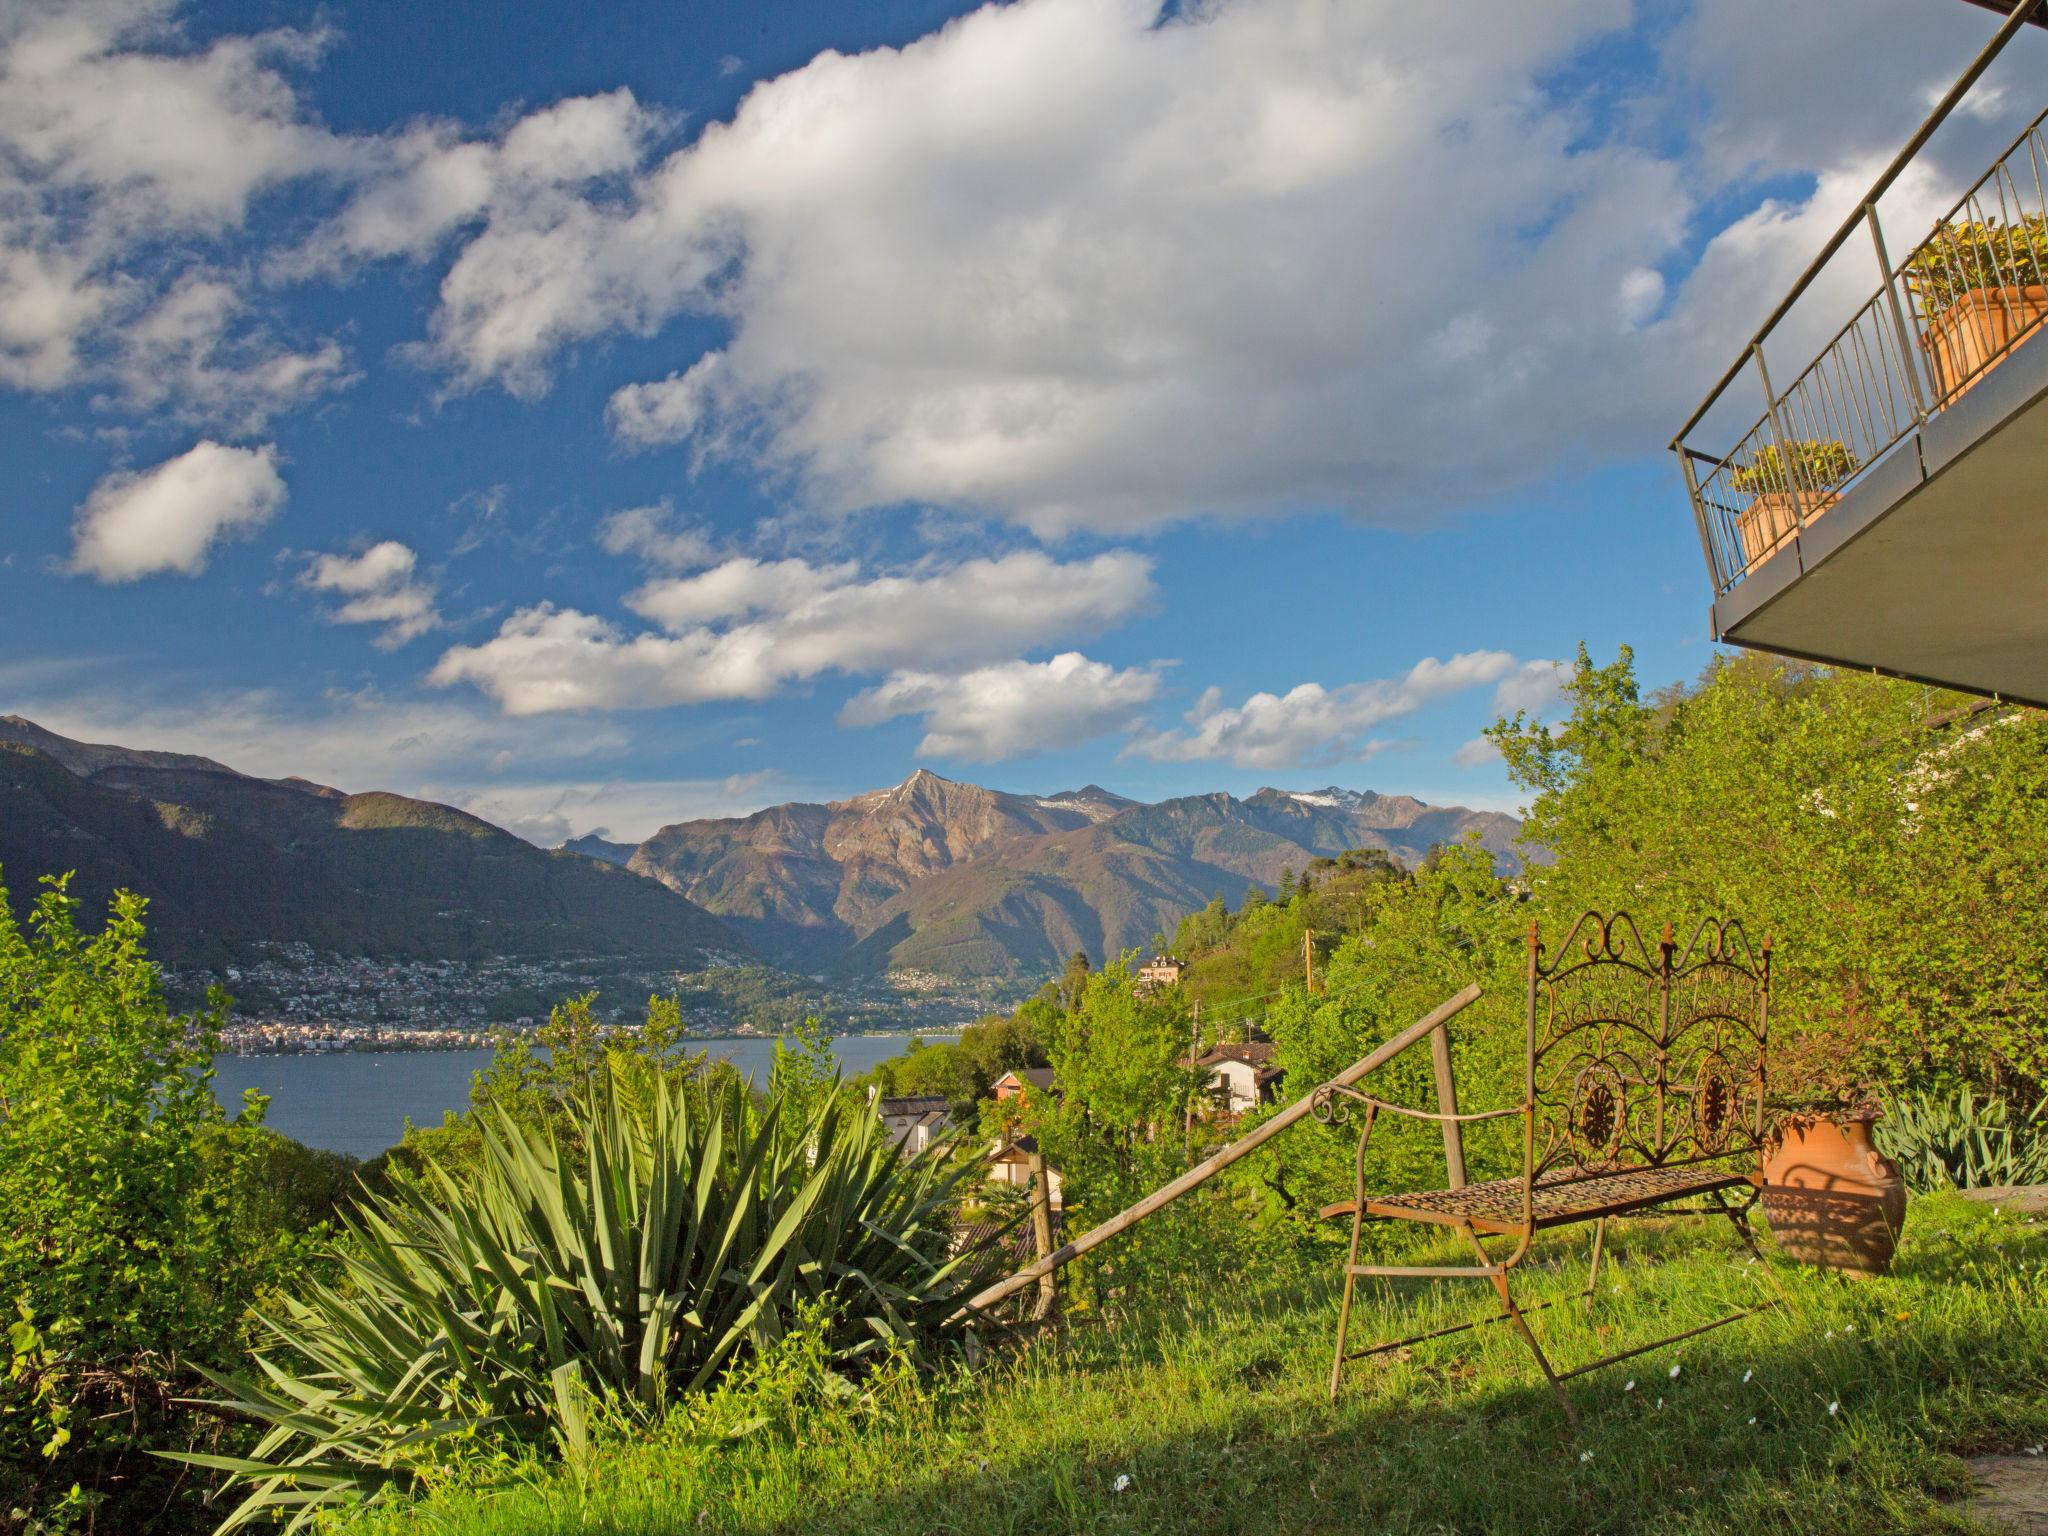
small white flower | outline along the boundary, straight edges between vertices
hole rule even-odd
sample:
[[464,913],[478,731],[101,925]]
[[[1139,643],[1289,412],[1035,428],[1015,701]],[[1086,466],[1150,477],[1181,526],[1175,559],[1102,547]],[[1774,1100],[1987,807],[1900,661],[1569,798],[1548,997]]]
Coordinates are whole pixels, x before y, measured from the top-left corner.
[[1840,1407],[1839,1400],[1829,1402],[1827,1410],[1828,1416],[1833,1417],[1837,1415]]
[[2025,1448],[2025,1454],[2036,1457],[2043,1455],[2045,1446],[2041,1444]]
[[1828,1329],[1824,1336],[1824,1341],[1831,1341],[1835,1336],[1834,1330]]
[[1115,1479],[1113,1485],[1113,1492],[1120,1494],[1129,1490],[1132,1484],[1132,1480],[1129,1474],[1119,1474]]
[[1845,1324],[1843,1331],[1846,1334],[1854,1334],[1856,1330],[1852,1322],[1851,1324]]
[[1675,1379],[1681,1374],[1681,1365],[1675,1362],[1670,1368],[1668,1375],[1670,1379]]
[[1660,1411],[1664,1406],[1664,1399],[1660,1396],[1656,1401],[1655,1408]]
[[1634,1391],[1636,1387],[1636,1383],[1634,1379],[1629,1379],[1622,1390],[1626,1394]]
[[1745,1371],[1741,1381],[1747,1385],[1753,1378],[1754,1373],[1753,1368]]
[[1582,1452],[1579,1459],[1581,1464],[1590,1463],[1593,1459],[1593,1453],[1590,1449]]
[[1754,1426],[1757,1422],[1757,1417],[1753,1415],[1748,1420],[1749,1425]]

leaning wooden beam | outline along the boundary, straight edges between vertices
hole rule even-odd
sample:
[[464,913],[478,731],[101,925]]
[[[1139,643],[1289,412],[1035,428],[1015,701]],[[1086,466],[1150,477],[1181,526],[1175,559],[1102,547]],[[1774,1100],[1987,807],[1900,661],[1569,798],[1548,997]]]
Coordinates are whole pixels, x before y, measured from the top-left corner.
[[[1161,1209],[1311,1113],[1312,1091],[1260,1126],[1138,1202],[1026,1268],[982,1290],[966,1303],[969,1310],[990,1308]],[[1351,1086],[1440,1026],[1480,997],[1482,989],[1475,982],[1332,1079],[1337,1086]]]

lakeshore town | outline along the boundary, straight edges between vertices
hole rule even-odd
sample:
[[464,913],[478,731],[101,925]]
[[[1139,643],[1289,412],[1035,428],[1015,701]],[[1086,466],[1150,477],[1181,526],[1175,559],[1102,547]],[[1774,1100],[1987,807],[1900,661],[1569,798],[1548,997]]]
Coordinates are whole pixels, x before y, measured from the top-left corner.
[[166,976],[172,990],[188,1007],[219,986],[233,1001],[220,1050],[235,1055],[323,1053],[362,1050],[455,1050],[487,1047],[507,1033],[536,1029],[556,1003],[597,992],[602,1014],[623,1025],[639,1017],[649,996],[677,997],[687,1030],[705,1036],[774,1036],[811,1014],[825,1017],[839,1034],[953,1029],[1005,1001],[1001,993],[915,972],[831,983],[742,965],[679,973],[616,957],[397,961],[320,953],[305,944],[264,945],[256,956],[218,970],[173,970]]

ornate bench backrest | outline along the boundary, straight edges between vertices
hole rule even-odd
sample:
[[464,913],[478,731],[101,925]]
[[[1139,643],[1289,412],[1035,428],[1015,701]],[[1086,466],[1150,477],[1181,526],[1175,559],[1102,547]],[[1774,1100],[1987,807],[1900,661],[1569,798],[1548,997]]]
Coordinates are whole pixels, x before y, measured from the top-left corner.
[[1530,1107],[1525,1176],[1532,1180],[1671,1164],[1759,1151],[1763,1136],[1771,956],[1769,940],[1754,948],[1738,921],[1706,919],[1681,951],[1669,926],[1653,948],[1626,914],[1588,913],[1579,919],[1550,959],[1534,923],[1529,934],[1527,1091]]

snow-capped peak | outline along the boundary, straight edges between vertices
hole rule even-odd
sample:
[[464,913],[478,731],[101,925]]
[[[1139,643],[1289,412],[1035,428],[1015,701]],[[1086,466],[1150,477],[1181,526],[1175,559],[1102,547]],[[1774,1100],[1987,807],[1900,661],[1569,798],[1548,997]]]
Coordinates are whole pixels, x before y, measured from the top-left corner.
[[1323,808],[1351,810],[1363,803],[1365,796],[1360,792],[1331,786],[1322,790],[1313,792],[1285,792],[1289,798],[1301,804]]

